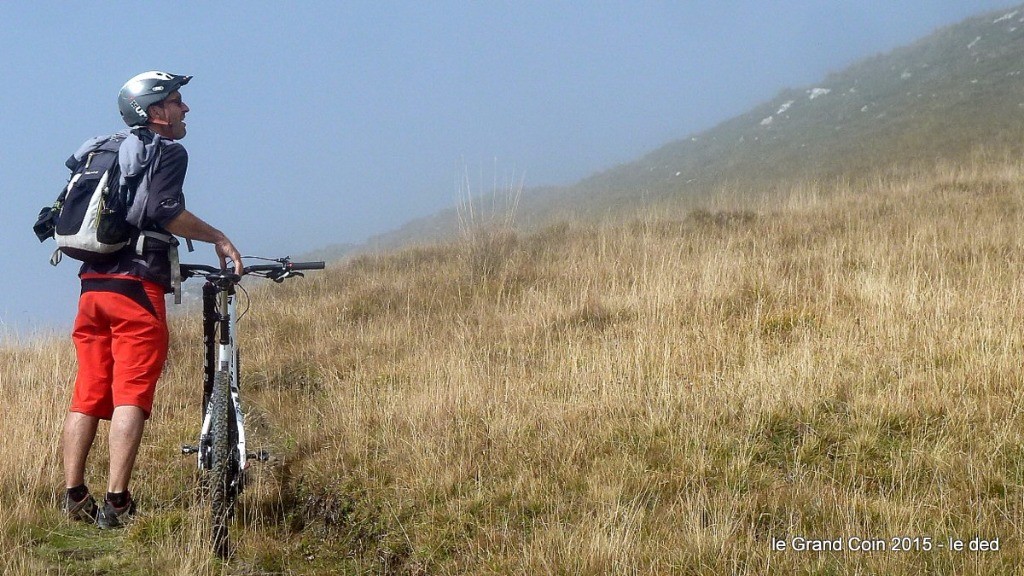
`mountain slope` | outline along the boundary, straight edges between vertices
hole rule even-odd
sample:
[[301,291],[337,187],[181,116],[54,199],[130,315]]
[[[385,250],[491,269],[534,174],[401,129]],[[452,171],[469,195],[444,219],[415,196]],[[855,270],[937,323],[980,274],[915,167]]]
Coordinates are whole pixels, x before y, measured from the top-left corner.
[[[728,183],[769,187],[774,182],[813,178],[852,177],[909,165],[931,165],[940,160],[958,162],[980,150],[1000,154],[1022,154],[1024,130],[1024,12],[1024,8],[983,15],[940,30],[908,46],[858,62],[810,87],[784,90],[774,98],[705,132],[666,145],[638,160],[600,173],[569,187],[526,190],[518,204],[517,222],[527,229],[555,221],[641,210],[655,203],[702,195]],[[372,239],[371,246],[388,247],[449,237],[459,230],[457,210],[453,209],[409,223],[399,230]]]
[[939,31],[907,47],[865,60],[806,89],[786,90],[768,102],[705,133],[664,147],[635,163],[589,178],[573,188],[593,195],[613,190],[646,189],[657,192],[673,192],[734,179],[757,181],[767,178],[846,175],[899,163],[961,158],[977,146],[1020,151],[1019,136],[1024,123],[1024,11],[1015,10],[1002,15],[978,17]]

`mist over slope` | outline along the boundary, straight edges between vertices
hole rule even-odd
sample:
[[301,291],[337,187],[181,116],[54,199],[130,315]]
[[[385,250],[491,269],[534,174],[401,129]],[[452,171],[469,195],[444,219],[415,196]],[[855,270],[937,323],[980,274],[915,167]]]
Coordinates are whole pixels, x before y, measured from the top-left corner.
[[[867,173],[960,160],[979,150],[1014,155],[1024,152],[1024,15],[1023,7],[982,15],[942,29],[910,45],[865,59],[810,86],[784,90],[764,103],[709,130],[672,142],[637,160],[594,175],[568,187],[531,189],[523,192],[517,206],[517,225],[532,229],[557,220],[600,217],[621,212],[634,213],[659,203],[704,195],[725,184],[771,186],[773,182],[805,178],[859,177]],[[458,210],[454,208],[414,221],[397,230],[372,238],[368,245],[385,248],[450,237],[459,231]],[[515,192],[498,189],[499,196]]]

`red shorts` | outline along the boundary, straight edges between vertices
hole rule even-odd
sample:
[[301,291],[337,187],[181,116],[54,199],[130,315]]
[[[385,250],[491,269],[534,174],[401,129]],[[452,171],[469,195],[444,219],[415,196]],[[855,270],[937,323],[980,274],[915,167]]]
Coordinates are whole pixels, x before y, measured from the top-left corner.
[[156,384],[167,358],[168,344],[164,290],[158,285],[135,277],[119,275],[83,274],[81,295],[73,335],[79,367],[74,389],[70,410],[103,419],[110,419],[115,406],[132,405],[142,408],[147,419],[151,411]]

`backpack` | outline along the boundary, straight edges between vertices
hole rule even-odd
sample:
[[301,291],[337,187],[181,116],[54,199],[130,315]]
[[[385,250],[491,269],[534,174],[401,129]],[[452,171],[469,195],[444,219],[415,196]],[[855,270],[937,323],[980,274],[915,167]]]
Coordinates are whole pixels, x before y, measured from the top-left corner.
[[130,189],[122,181],[118,159],[120,146],[127,134],[122,132],[110,136],[97,138],[88,142],[74,155],[69,158],[65,164],[71,171],[70,179],[53,205],[42,209],[33,228],[41,243],[50,237],[56,240],[57,248],[50,260],[53,265],[59,263],[63,254],[83,262],[100,263],[112,259],[116,253],[137,238],[139,230],[127,222],[127,214],[132,202]]

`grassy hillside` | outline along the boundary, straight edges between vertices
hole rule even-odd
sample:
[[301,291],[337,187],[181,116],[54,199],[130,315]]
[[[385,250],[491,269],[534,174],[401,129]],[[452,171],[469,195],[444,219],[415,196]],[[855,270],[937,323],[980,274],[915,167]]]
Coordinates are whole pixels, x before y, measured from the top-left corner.
[[[559,224],[530,235],[482,230],[452,244],[359,259],[303,280],[254,291],[242,338],[251,437],[278,457],[257,470],[234,527],[241,536],[234,559],[225,565],[208,558],[193,461],[176,455],[178,445],[193,440],[199,406],[197,319],[175,322],[171,359],[144,442],[134,486],[142,513],[128,529],[110,534],[65,522],[56,511],[61,478],[57,439],[73,371],[73,354],[66,341],[0,349],[0,436],[0,544],[4,574],[828,574],[1015,573],[1024,562],[1020,521],[1024,499],[1024,402],[1022,357],[1024,164],[991,161],[876,178],[868,184],[814,179],[766,194],[750,189],[709,198],[703,204],[613,225]],[[881,539],[888,548],[900,536],[930,538],[931,550],[865,552],[771,551],[771,539]],[[980,537],[1000,544],[996,552],[952,551],[935,546]],[[105,445],[95,449],[88,476],[94,488],[102,485]]]
[[[566,219],[599,219],[611,214],[632,214],[666,201],[705,195],[725,185],[743,190],[799,179],[858,178],[889,167],[928,166],[939,160],[960,161],[976,153],[1024,154],[1024,11],[1023,7],[980,16],[937,31],[911,45],[863,60],[812,85],[785,90],[768,101],[709,130],[666,145],[637,160],[594,175],[570,187],[526,190],[519,205],[518,223],[528,230]],[[394,247],[428,239],[448,238],[457,221],[456,209],[418,220],[373,240],[370,245]]]

